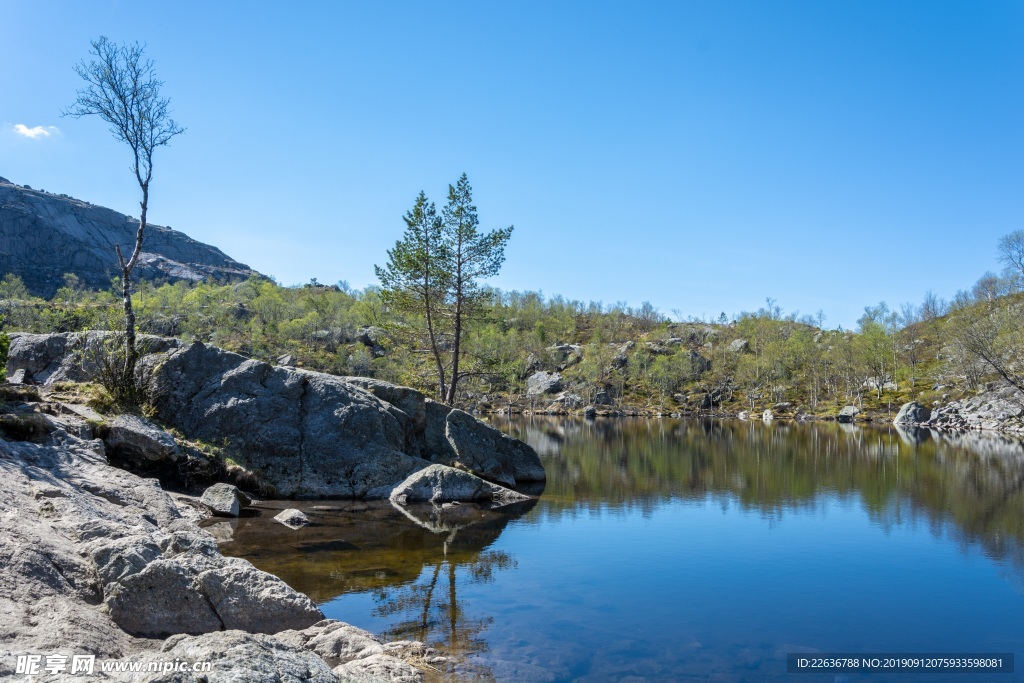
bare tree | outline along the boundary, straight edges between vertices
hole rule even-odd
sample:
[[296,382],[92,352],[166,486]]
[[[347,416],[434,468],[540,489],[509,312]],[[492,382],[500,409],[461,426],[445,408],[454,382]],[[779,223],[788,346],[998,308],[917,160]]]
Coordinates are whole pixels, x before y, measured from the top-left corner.
[[1024,274],[1024,230],[1017,230],[1000,238],[998,245],[999,260],[1006,267]]
[[91,43],[91,61],[83,60],[74,70],[88,84],[77,92],[77,99],[62,115],[78,118],[95,114],[108,123],[113,137],[130,147],[133,157],[132,170],[142,192],[141,211],[134,249],[129,259],[125,260],[120,245],[115,245],[122,276],[122,291],[125,322],[125,349],[124,370],[127,378],[133,372],[138,356],[135,335],[135,317],[131,300],[131,274],[141,253],[146,225],[149,193],[153,170],[152,162],[154,151],[185,131],[169,115],[170,100],[159,96],[163,81],[157,80],[153,61],[144,58],[145,46],[138,43],[116,45],[103,36]]

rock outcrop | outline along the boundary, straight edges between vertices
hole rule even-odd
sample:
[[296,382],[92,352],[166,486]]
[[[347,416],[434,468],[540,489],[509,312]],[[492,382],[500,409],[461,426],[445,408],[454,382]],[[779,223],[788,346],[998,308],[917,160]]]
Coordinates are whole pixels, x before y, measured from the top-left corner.
[[[404,643],[384,644],[370,634],[332,620],[326,620],[310,599],[274,576],[255,568],[246,560],[221,556],[213,537],[199,528],[158,484],[106,464],[103,441],[78,438],[65,422],[40,414],[50,427],[37,442],[0,440],[0,676],[2,680],[16,680],[15,665],[18,654],[94,655],[97,660],[212,662],[214,674],[178,671],[145,675],[148,682],[277,681],[332,683],[340,679],[332,668],[346,666],[350,679],[376,683],[422,680],[422,674],[402,659]],[[108,673],[103,680],[142,680],[135,674]]]
[[[535,450],[467,414],[430,400],[416,390],[366,378],[345,378],[289,367],[275,366],[198,343],[183,347],[176,339],[147,338],[154,352],[142,358],[142,365],[150,374],[157,420],[182,432],[188,438],[224,446],[225,452],[251,473],[266,494],[294,498],[342,497],[385,500],[400,481],[433,463],[464,466],[478,476],[509,487],[546,480],[544,471]],[[25,368],[28,381],[47,385],[60,379],[88,379],[91,370],[81,361],[90,345],[100,344],[103,333],[70,333],[51,335],[13,334],[7,372]]]
[[993,430],[1014,433],[1024,433],[1024,395],[1012,386],[998,385],[971,398],[951,402],[933,409],[924,426],[945,430]]
[[[120,273],[114,246],[118,243],[126,254],[131,253],[139,221],[121,213],[69,197],[35,190],[0,180],[0,273],[18,275],[33,294],[50,298],[61,284],[63,275],[68,272],[77,275],[85,286],[100,289],[108,287],[112,277]],[[215,247],[201,243],[176,230],[151,224],[146,229],[144,250],[132,277],[156,280],[244,279],[258,274],[245,265],[233,260]]]

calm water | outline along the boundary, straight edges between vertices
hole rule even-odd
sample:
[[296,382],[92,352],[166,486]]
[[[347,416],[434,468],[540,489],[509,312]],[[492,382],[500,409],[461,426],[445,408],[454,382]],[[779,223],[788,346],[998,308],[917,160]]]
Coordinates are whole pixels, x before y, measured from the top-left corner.
[[[535,446],[546,465],[550,479],[540,499],[494,512],[465,505],[437,512],[428,505],[403,512],[386,503],[321,502],[298,505],[319,525],[294,532],[267,520],[287,502],[268,504],[259,517],[219,523],[218,533],[233,535],[222,550],[246,558],[312,596],[328,615],[394,639],[415,638],[457,655],[459,680],[506,681],[944,681],[1024,681],[1024,450],[1018,442],[997,437],[948,437],[826,424],[798,425],[672,420],[577,421],[525,419],[493,423]],[[786,674],[787,652],[1016,652],[1018,674],[874,675]]]

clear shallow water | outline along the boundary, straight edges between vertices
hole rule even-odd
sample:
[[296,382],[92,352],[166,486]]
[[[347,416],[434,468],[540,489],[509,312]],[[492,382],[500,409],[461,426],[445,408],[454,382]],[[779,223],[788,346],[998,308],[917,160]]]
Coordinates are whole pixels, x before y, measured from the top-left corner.
[[550,479],[540,499],[499,511],[480,511],[469,505],[438,512],[425,505],[406,514],[385,503],[318,502],[299,505],[319,524],[295,533],[269,521],[275,510],[295,503],[270,503],[260,516],[220,527],[233,535],[223,551],[245,557],[311,595],[327,614],[389,637],[418,639],[457,655],[460,679],[511,681],[932,681],[1024,680],[1024,675],[922,674],[823,675],[786,673],[787,652],[1024,652],[1024,447],[1000,437],[944,437],[839,426],[664,420],[566,421],[527,419],[494,423],[531,443],[542,455]]

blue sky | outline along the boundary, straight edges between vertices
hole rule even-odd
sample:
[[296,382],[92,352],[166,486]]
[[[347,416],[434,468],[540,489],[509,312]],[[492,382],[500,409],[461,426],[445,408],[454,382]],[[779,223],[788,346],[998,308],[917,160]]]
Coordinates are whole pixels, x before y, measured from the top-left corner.
[[[787,311],[826,312],[826,326],[852,326],[866,304],[919,301],[928,288],[947,299],[996,265],[997,237],[1024,226],[1024,2],[963,2],[495,2],[147,3],[116,1],[0,2],[0,176],[137,215],[138,197],[126,152],[99,120],[60,118],[80,85],[71,67],[86,55],[91,38],[146,42],[185,135],[157,153],[150,220],[179,229],[286,283],[349,281],[355,288],[375,283],[373,270],[404,229],[401,217],[421,189],[439,204],[462,171],[469,175],[484,228],[516,227],[497,286],[587,300],[651,302],[667,315],[708,316],[756,309],[772,296]],[[46,130],[32,138],[18,132],[18,125]]]

